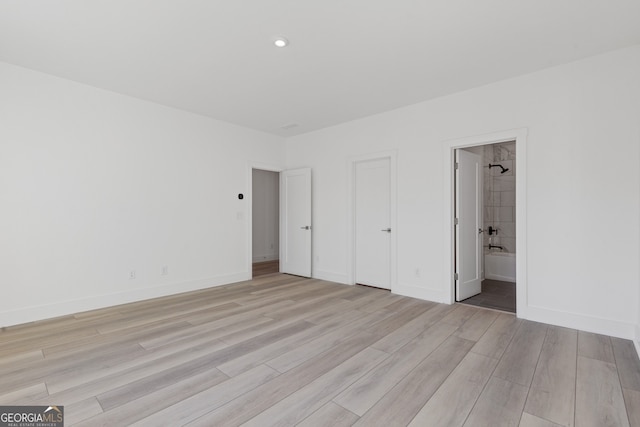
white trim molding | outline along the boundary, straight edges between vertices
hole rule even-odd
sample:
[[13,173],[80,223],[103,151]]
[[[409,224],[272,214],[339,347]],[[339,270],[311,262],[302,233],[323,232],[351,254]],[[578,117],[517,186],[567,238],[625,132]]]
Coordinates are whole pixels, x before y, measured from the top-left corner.
[[230,274],[179,283],[167,284],[128,291],[89,297],[74,300],[70,300],[57,303],[38,306],[34,306],[12,311],[0,312],[0,327],[9,326],[88,311],[108,307],[188,292],[226,285],[251,279],[251,274],[244,272]]
[[455,288],[454,275],[455,271],[454,218],[455,187],[454,182],[455,171],[454,162],[456,149],[504,142],[515,141],[516,145],[516,215],[517,219],[516,224],[516,306],[517,316],[521,318],[527,318],[527,227],[527,211],[526,207],[527,199],[526,193],[527,187],[527,148],[527,128],[519,128],[486,134],[466,137],[443,141],[444,183],[445,216],[444,221],[444,246],[445,254],[444,277],[448,284],[448,297],[445,301],[450,304],[455,303]]
[[344,284],[353,284],[349,283],[349,279],[346,274],[321,270],[315,270],[313,276],[314,279],[318,279],[337,283]]
[[398,284],[393,291],[393,293],[404,296],[440,303],[449,304],[449,293],[440,289],[426,288],[414,285]]
[[588,332],[633,340],[637,348],[637,340],[633,339],[638,326],[634,324],[610,319],[563,311],[530,305],[527,312],[529,320]]
[[255,263],[273,261],[280,259],[278,254],[267,254],[265,255],[257,255],[252,257],[252,262]]

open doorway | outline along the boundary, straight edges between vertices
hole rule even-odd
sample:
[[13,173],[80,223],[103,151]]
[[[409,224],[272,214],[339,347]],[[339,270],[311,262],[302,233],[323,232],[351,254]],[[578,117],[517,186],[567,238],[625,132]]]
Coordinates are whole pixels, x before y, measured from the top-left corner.
[[279,227],[280,208],[279,193],[279,172],[253,168],[252,174],[252,276],[256,277],[279,272],[279,238],[280,234]]
[[[528,297],[527,256],[527,128],[517,128],[502,131],[465,137],[443,141],[443,161],[445,196],[447,202],[445,206],[445,223],[443,244],[445,259],[443,272],[448,282],[448,295],[444,300],[450,303],[456,302],[456,277],[455,212],[456,205],[455,200],[455,156],[458,149],[514,141],[517,153],[514,164],[517,171],[517,178],[515,186],[515,205],[514,214],[517,220],[515,224],[517,237],[516,244],[516,317],[527,319],[529,315]],[[492,169],[501,171],[500,167]]]
[[516,313],[516,181],[517,177],[516,162],[516,141],[507,141],[498,143],[456,149],[455,198],[455,240],[456,302]]

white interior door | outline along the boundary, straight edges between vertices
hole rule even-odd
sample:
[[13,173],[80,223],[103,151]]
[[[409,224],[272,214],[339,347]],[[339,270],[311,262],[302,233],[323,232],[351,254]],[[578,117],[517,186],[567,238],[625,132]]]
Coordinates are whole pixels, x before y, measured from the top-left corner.
[[481,292],[482,252],[482,177],[481,156],[459,149],[456,152],[457,167],[456,172],[456,213],[457,223],[455,232],[456,238],[456,301],[461,301]]
[[391,195],[390,174],[390,158],[384,158],[358,162],[355,167],[355,283],[390,289],[391,276],[390,272],[391,232],[395,231],[390,228]]
[[312,258],[311,247],[311,169],[306,167],[301,169],[289,170],[281,172],[280,177],[281,223],[281,239],[280,272],[287,273],[311,278],[311,262]]

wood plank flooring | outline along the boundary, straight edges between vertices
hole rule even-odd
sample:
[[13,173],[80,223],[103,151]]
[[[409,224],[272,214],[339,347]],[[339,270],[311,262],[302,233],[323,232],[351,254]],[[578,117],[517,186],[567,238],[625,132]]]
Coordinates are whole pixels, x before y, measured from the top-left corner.
[[252,264],[252,272],[254,278],[262,276],[279,272],[279,260],[270,261],[258,262]]
[[630,341],[516,319],[513,315],[465,305],[443,305],[395,295],[381,290],[272,273],[250,281],[7,328],[0,332],[0,405],[65,405],[66,426],[386,426],[640,426],[640,362]]

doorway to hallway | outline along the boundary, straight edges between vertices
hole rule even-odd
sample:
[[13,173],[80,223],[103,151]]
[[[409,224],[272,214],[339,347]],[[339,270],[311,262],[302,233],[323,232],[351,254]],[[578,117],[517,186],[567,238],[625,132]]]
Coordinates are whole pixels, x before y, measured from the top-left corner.
[[280,211],[279,188],[280,172],[257,169],[252,169],[252,270],[253,277],[279,271],[279,243],[280,229],[279,225]]
[[[311,257],[312,253],[311,168],[303,168],[286,170],[255,165],[249,165],[251,217],[248,223],[248,272],[251,277],[255,270],[261,270],[265,265],[254,267],[254,263],[264,263],[278,260],[278,272],[307,277],[311,277],[312,273]],[[240,212],[237,218],[241,218]]]

